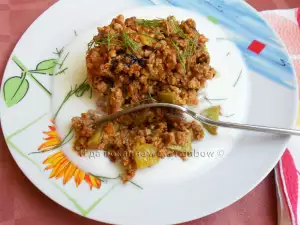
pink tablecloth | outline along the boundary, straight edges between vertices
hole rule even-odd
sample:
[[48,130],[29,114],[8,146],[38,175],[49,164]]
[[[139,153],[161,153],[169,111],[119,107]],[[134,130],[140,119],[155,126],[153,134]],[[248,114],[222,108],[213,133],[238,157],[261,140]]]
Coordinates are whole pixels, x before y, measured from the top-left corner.
[[[33,224],[37,225],[41,224],[46,225],[62,225],[69,224],[83,225],[101,224],[94,221],[89,220],[72,213],[52,201],[44,195],[35,187],[30,182],[22,173],[13,160],[9,152],[2,135],[0,135],[0,225],[25,225]],[[265,180],[246,196],[237,202],[226,208],[214,214],[201,219],[186,223],[186,224],[209,225],[273,225],[277,224],[277,205],[274,176],[273,171]],[[45,10],[56,1],[54,0],[0,0],[0,77],[1,81],[5,65],[9,55],[20,36],[33,21]],[[258,9],[285,8],[300,6],[300,0],[250,0],[249,2]]]

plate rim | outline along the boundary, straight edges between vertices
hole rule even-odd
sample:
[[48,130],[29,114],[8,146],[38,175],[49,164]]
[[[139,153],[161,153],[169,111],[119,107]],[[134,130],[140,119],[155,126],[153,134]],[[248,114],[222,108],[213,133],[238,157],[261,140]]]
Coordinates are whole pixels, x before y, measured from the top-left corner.
[[[26,165],[21,165],[17,159],[14,153],[8,145],[5,136],[5,141],[10,152],[18,166],[21,170],[24,175],[29,179],[31,183],[39,189],[42,193],[48,197],[53,201],[67,209],[81,216],[83,216],[77,212],[69,207],[66,206],[54,198],[41,187],[35,180],[34,182],[29,173],[28,175],[22,167]],[[235,200],[228,204],[224,206],[224,204],[218,208],[213,212],[211,212],[207,215],[214,213],[234,203],[240,199],[256,187],[270,172],[274,168],[272,165],[267,172],[254,184],[250,187],[248,189],[245,193],[239,196],[236,196]],[[52,5],[39,16],[33,22],[26,30],[21,36],[18,42],[13,49],[8,59],[8,62],[12,58],[14,52],[17,47],[19,42],[27,33],[34,24],[39,20],[41,16],[45,15],[49,10],[59,6],[60,0]],[[294,98],[295,102],[294,103],[295,109],[292,116],[292,123],[290,127],[292,127],[295,125],[297,118],[297,112],[298,98],[297,94],[299,90],[298,84],[296,85],[296,89],[294,92]],[[288,57],[290,61],[291,59],[286,47],[281,39],[278,35],[269,24],[268,25],[272,30],[273,33],[282,44],[283,48],[284,46],[285,53]],[[258,16],[265,21],[259,13],[250,5],[246,2],[242,1],[245,7],[246,7]],[[3,75],[3,79],[7,73],[8,63],[7,61]],[[286,146],[291,137],[287,137],[285,140],[283,145]],[[296,78],[296,72],[294,67],[292,67],[293,70],[294,82]],[[284,152],[285,148],[284,147],[277,161],[277,163]],[[97,221],[101,221],[92,218],[88,216],[83,217]],[[102,222],[106,222],[110,223],[114,221],[101,220]],[[191,220],[202,218],[197,216]],[[1,85],[3,89],[4,78]],[[177,222],[178,223],[182,222],[186,222],[186,220]],[[156,5],[156,7],[160,7],[162,5]],[[3,133],[4,135],[3,125],[2,127]],[[3,94],[1,91],[1,98]],[[1,116],[1,109],[0,111],[0,118]],[[2,121],[1,121],[0,120],[2,126]],[[294,83],[297,84],[297,82]],[[175,7],[177,6],[172,6]],[[275,165],[276,167],[276,162]]]

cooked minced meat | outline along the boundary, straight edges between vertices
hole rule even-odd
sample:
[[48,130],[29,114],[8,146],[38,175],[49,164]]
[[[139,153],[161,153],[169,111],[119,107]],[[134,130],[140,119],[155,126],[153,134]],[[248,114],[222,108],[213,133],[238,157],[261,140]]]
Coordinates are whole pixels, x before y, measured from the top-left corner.
[[130,104],[134,104],[146,98],[150,95],[155,99],[165,102],[169,102],[182,105],[186,104],[191,105],[197,105],[197,90],[205,86],[206,80],[211,79],[215,76],[216,72],[209,64],[210,58],[205,45],[207,38],[196,30],[196,25],[193,19],[189,19],[180,23],[172,15],[164,20],[145,20],[132,17],[124,20],[124,16],[120,15],[113,19],[110,25],[98,28],[98,34],[93,38],[86,58],[86,62],[89,82],[95,90],[101,95],[108,96],[108,102],[105,111],[109,113],[115,112],[121,109],[122,105]]
[[[172,15],[166,19],[145,20],[132,17],[124,20],[124,16],[120,15],[113,19],[110,25],[98,28],[98,33],[89,44],[89,48],[86,58],[86,63],[88,74],[88,82],[100,97],[96,105],[104,112],[110,114],[126,108],[146,103],[157,102],[164,102],[182,105],[197,105],[197,91],[205,86],[206,81],[213,78],[217,72],[209,65],[210,58],[205,45],[208,38],[198,32],[194,20],[189,19],[180,23]],[[120,161],[124,168],[122,179],[125,183],[134,176],[137,169],[151,166],[157,163],[161,157],[178,156],[184,159],[191,153],[191,141],[203,139],[204,134],[202,126],[195,122],[186,122],[180,113],[170,109],[162,108],[154,109],[147,109],[126,115],[108,123],[96,124],[97,115],[93,110],[72,119],[72,126],[75,132],[75,141],[74,148],[79,154],[88,149],[103,149],[108,157],[113,162]]]
[[72,119],[72,126],[75,132],[75,150],[80,153],[84,153],[86,149],[103,149],[112,162],[120,161],[124,167],[125,171],[121,178],[125,182],[131,179],[135,174],[138,167],[135,156],[136,145],[143,146],[147,145],[155,149],[155,156],[145,155],[146,160],[151,161],[151,158],[161,158],[173,156],[178,156],[184,159],[189,152],[187,148],[191,147],[191,140],[201,140],[204,135],[202,127],[195,122],[187,122],[178,114],[170,114],[170,110],[158,108],[156,109],[146,109],[142,111],[123,116],[111,122],[104,123],[99,126],[95,124],[97,117],[94,111],[90,111]]

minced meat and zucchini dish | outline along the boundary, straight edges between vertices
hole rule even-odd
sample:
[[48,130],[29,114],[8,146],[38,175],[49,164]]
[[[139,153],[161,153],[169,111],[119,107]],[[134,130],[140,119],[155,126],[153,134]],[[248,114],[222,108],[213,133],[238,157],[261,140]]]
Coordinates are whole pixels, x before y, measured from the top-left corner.
[[[123,16],[119,14],[108,26],[98,27],[98,33],[89,44],[86,60],[86,65],[88,73],[88,81],[93,90],[99,94],[100,98],[97,102],[97,107],[107,114],[114,113],[123,109],[141,104],[156,102],[162,102],[183,105],[198,105],[197,94],[198,90],[205,87],[206,81],[215,77],[216,72],[210,65],[210,57],[206,47],[207,38],[196,30],[195,20],[190,19],[180,22],[172,15],[164,19],[157,19],[149,20],[132,17],[125,20]],[[152,166],[164,157],[177,156],[184,159],[192,152],[192,140],[201,140],[204,136],[203,126],[195,122],[187,122],[181,114],[175,110],[164,108],[150,108],[123,116],[113,121],[95,125],[98,115],[92,110],[72,119],[72,126],[75,133],[74,149],[79,153],[88,149],[103,149],[112,162],[120,162],[124,168],[124,172],[121,177],[124,182],[128,181],[135,175],[136,170]],[[213,107],[206,110],[206,116],[217,119],[220,112],[220,107]],[[204,126],[211,133],[216,135],[216,127]]]

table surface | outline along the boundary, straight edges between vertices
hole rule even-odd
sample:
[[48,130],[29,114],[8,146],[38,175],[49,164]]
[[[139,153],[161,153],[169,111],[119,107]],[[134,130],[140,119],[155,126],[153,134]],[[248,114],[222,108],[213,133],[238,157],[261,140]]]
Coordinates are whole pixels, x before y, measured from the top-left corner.
[[[1,182],[0,189],[0,225],[25,225],[29,224],[58,225],[69,224],[84,225],[102,224],[97,222],[86,219],[67,210],[55,203],[43,194],[25,177],[12,158],[10,154],[1,131],[0,140],[0,178]],[[273,225],[277,224],[277,205],[275,184],[273,171],[257,186],[257,187],[237,202],[226,208],[216,213],[200,219],[186,223],[190,225],[253,225]],[[54,0],[0,0],[0,81],[2,80],[2,76],[8,57],[16,43],[22,34],[35,19],[44,11],[56,1]],[[293,8],[300,7],[300,0],[249,0],[248,2],[258,10],[262,10],[284,8]]]

